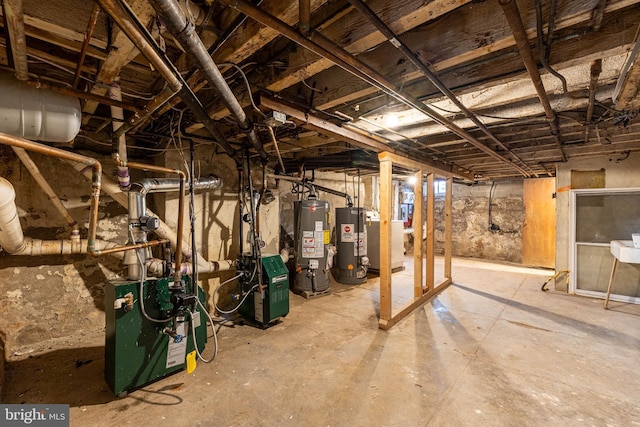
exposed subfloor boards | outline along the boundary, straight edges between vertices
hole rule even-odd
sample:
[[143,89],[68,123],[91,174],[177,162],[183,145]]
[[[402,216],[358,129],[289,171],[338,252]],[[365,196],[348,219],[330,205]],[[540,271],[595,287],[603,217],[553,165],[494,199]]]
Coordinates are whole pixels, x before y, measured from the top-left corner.
[[[213,364],[200,364],[193,374],[179,373],[137,390],[124,399],[114,398],[103,381],[103,346],[56,350],[18,362],[9,362],[7,403],[71,403],[71,425],[214,425],[253,426],[345,425],[358,426],[385,425],[421,426],[462,425],[633,425],[640,422],[640,376],[636,367],[640,356],[640,306],[615,302],[608,311],[602,308],[602,300],[572,296],[560,291],[544,293],[539,290],[549,272],[467,260],[453,259],[453,285],[388,331],[378,330],[378,279],[372,278],[362,286],[332,285],[332,295],[308,300],[293,294],[291,312],[281,323],[265,331],[248,326],[224,327],[220,334],[220,352]],[[394,292],[394,305],[400,306],[413,295],[411,257],[405,257],[405,270],[394,274],[395,288],[406,282],[406,293]],[[436,263],[436,277],[442,275],[442,260]],[[211,353],[211,341],[204,355]]]

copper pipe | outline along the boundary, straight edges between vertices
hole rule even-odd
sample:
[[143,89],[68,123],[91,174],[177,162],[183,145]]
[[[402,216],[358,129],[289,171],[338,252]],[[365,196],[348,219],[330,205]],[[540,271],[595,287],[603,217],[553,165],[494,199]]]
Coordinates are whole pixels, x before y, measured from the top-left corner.
[[567,159],[560,138],[560,130],[558,124],[558,118],[550,103],[549,99],[543,84],[541,78],[538,68],[529,44],[527,35],[515,0],[499,0],[514,37],[522,59],[537,93],[538,97],[543,108],[555,142],[559,149],[562,161],[566,163]]
[[525,177],[530,176],[528,172],[521,167],[484,144],[469,133],[414,97],[405,93],[379,73],[317,32],[312,32],[309,37],[304,37],[293,28],[282,21],[258,8],[244,0],[221,0],[223,4],[233,8],[249,16],[253,19],[278,32],[284,36],[317,54],[331,61],[335,64],[359,78],[395,98],[404,104],[430,117],[438,123],[448,128],[454,133],[469,142],[484,153],[505,163],[517,170]]
[[78,83],[80,78],[81,69],[84,63],[85,58],[87,49],[89,45],[92,35],[100,13],[100,9],[99,5],[95,4],[90,17],[85,33],[83,43],[81,49],[80,54],[75,72],[74,79],[72,85],[73,88],[77,88]]
[[298,27],[300,32],[305,36],[309,34],[311,28],[310,21],[311,10],[310,9],[310,0],[299,0],[299,22]]
[[[186,175],[182,170],[134,162],[124,162],[116,152],[114,155],[114,160],[117,166],[127,167],[140,170],[159,173],[163,173],[176,174],[180,177],[178,207],[177,235],[176,240],[175,265],[180,266],[182,262],[182,246],[181,244],[183,236],[184,201],[184,195],[186,179]],[[181,282],[181,277],[180,272],[176,270],[174,278],[175,282]]]
[[24,18],[22,0],[4,0],[3,4],[4,10],[4,14],[7,24],[16,77],[22,81],[26,81],[28,77],[27,49],[26,44],[26,38],[24,26]]
[[37,143],[22,138],[0,133],[0,144],[16,147],[50,156],[73,161],[86,165],[92,169],[92,191],[87,246],[87,252],[93,255],[98,255],[95,246],[97,223],[102,172],[102,166],[99,161],[93,158]]
[[188,21],[183,11],[174,0],[148,0],[164,21],[168,29],[188,54],[196,63],[202,74],[210,85],[214,88],[227,108],[235,118],[240,128],[247,136],[263,162],[268,162],[268,156],[251,122],[229,86],[197,33],[193,24]]
[[153,247],[163,244],[169,243],[169,239],[161,239],[159,240],[155,240],[147,242],[143,242],[132,244],[122,247],[117,247],[105,249],[99,251],[101,255],[112,254],[117,252],[121,252],[126,250],[139,249]]

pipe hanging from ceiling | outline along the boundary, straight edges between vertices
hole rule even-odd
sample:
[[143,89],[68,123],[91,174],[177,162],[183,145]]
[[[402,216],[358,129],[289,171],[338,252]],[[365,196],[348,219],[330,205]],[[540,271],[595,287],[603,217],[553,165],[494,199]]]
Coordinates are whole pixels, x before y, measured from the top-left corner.
[[362,0],[348,0],[350,4],[366,17],[388,40],[391,44],[395,47],[417,67],[439,91],[452,101],[464,114],[468,118],[493,142],[502,149],[509,153],[515,161],[519,162],[531,175],[538,176],[527,164],[527,163],[509,148],[492,133],[481,120],[460,101],[457,97],[418,57],[405,43],[401,41],[388,25],[383,22]]
[[208,52],[202,41],[196,32],[194,24],[187,19],[182,10],[174,0],[148,0],[164,21],[168,29],[186,51],[196,62],[201,72],[212,87],[216,89],[225,105],[236,119],[242,131],[248,134],[249,139],[263,162],[268,161],[268,156],[252,124],[225,80],[220,71]]
[[558,122],[558,118],[550,103],[550,101],[543,84],[541,78],[538,68],[529,44],[528,39],[517,4],[514,0],[499,0],[519,50],[522,59],[537,93],[538,97],[543,108],[555,142],[560,152],[561,161],[566,162],[567,158],[560,137],[560,131]]
[[148,103],[141,114],[136,114],[123,126],[119,129],[116,135],[129,131],[151,115],[177,93],[189,109],[193,111],[197,120],[201,122],[227,154],[236,160],[236,152],[217,128],[214,121],[209,117],[203,105],[186,83],[175,67],[158,47],[156,42],[151,37],[146,29],[125,3],[118,0],[95,0],[116,23],[143,55],[162,76],[167,81],[168,87],[155,98]]
[[289,25],[248,2],[244,0],[221,0],[222,3],[247,15],[266,26],[270,27],[284,36],[317,54],[327,59],[357,77],[388,94],[404,104],[430,117],[473,145],[484,153],[505,163],[517,170],[526,178],[531,175],[520,166],[484,144],[469,133],[457,126],[451,121],[412,96],[404,92],[379,73],[317,32],[313,31],[306,38]]

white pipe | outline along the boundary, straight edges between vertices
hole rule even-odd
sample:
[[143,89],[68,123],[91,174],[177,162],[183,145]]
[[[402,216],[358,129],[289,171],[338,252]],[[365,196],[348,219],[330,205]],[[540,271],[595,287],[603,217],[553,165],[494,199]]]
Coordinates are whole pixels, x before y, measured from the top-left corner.
[[0,245],[6,252],[11,253],[19,252],[25,249],[24,237],[21,226],[15,202],[15,190],[9,181],[0,176]]
[[[47,240],[24,238],[24,249],[13,253],[6,251],[13,255],[34,256],[53,255],[87,254],[87,240],[82,238],[80,246],[70,239],[52,240]],[[95,244],[96,250],[104,250],[119,246],[118,243],[96,239]],[[121,260],[124,256],[124,252],[116,252],[109,254]]]

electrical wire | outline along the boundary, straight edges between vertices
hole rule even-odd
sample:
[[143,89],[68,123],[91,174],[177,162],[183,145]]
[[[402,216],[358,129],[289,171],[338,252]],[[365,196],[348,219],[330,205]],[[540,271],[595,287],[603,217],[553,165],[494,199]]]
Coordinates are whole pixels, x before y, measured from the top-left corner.
[[195,330],[195,322],[196,318],[190,308],[188,311],[190,313],[192,337],[195,349],[199,359],[205,363],[209,363],[213,361],[216,357],[218,353],[218,342],[217,333],[214,322],[212,318],[197,296],[196,300],[198,305],[204,312],[209,320],[213,332],[214,344],[214,353],[210,359],[207,359],[203,357],[198,348],[196,335]]
[[227,62],[225,63],[216,64],[220,67],[223,66],[229,66],[235,68],[239,72],[243,79],[247,88],[248,92],[248,96],[253,107],[255,111],[257,111],[263,118],[267,116],[256,106],[256,105],[253,99],[251,86],[247,78],[246,73],[242,69],[242,68],[233,63]]
[[[221,288],[227,284],[241,277],[243,273],[241,273],[227,280],[216,287],[213,293],[213,298],[214,306],[219,313],[226,314],[231,314],[238,310],[248,297],[253,290],[258,287],[258,284],[254,285],[246,294],[241,301],[237,306],[230,310],[223,310],[219,308],[216,302],[216,297],[219,290]],[[255,276],[255,273],[257,269],[257,265],[253,273],[252,277],[249,281],[249,284]]]

